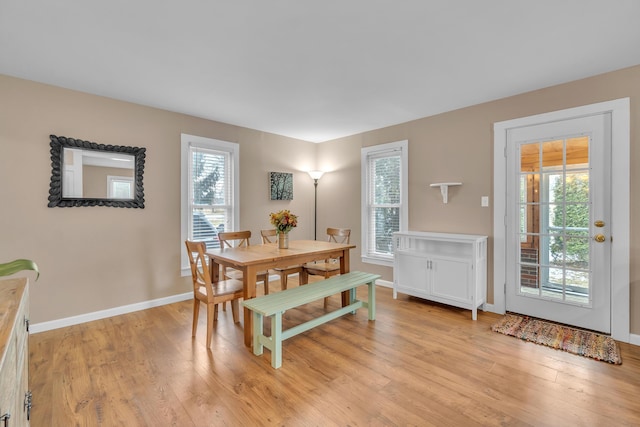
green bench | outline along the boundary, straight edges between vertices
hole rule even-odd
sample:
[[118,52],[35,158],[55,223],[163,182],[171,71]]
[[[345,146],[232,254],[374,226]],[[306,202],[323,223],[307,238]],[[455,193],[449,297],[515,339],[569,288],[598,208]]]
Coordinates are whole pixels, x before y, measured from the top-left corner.
[[[271,351],[271,366],[276,369],[282,366],[282,341],[348,313],[353,313],[361,307],[368,307],[368,320],[375,320],[375,281],[381,277],[380,275],[354,271],[297,287],[243,301],[242,305],[253,312],[253,355],[261,355],[265,346]],[[282,316],[285,311],[345,291],[350,291],[350,304],[288,329],[282,331]],[[356,300],[355,295],[356,287],[367,284],[369,288],[367,302]],[[263,320],[264,316],[271,317],[271,336],[265,336],[263,332]]]

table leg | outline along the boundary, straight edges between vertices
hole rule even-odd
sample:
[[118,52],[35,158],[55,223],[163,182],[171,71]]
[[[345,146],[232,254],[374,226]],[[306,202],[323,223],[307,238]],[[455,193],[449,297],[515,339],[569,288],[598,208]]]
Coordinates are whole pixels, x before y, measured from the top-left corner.
[[[340,258],[340,273],[342,274],[349,273],[350,269],[349,249],[347,249],[342,251],[342,255]],[[344,291],[341,295],[342,303],[342,307],[345,307],[351,304],[351,295],[350,291]]]
[[209,264],[211,279],[212,283],[216,283],[219,281],[220,269],[220,265],[216,262],[215,262],[213,258],[210,257],[210,264]]
[[[256,280],[257,268],[249,266],[243,270],[243,299],[246,300],[256,297]],[[247,347],[251,348],[253,344],[253,318],[251,310],[245,307],[244,310],[244,342]]]

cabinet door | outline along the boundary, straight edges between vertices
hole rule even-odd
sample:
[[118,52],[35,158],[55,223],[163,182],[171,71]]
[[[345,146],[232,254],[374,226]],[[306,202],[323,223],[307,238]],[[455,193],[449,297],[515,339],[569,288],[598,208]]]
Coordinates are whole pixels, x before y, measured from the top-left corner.
[[413,295],[423,295],[428,294],[428,259],[423,256],[405,252],[397,252],[396,267],[394,271],[397,286],[402,292],[406,292]]
[[[18,364],[16,359],[17,355],[15,344],[15,331],[11,331],[8,342],[11,343],[5,347],[4,361],[0,369],[0,417],[8,414],[11,417],[7,425],[11,426],[20,424],[14,424],[16,417],[17,406],[16,401],[16,395],[17,391],[20,387],[16,369]],[[1,425],[6,425],[3,422]]]
[[445,298],[455,301],[467,303],[471,301],[470,280],[471,265],[468,261],[451,259],[437,258],[433,258],[431,263],[432,283],[432,287],[431,291],[434,296]]

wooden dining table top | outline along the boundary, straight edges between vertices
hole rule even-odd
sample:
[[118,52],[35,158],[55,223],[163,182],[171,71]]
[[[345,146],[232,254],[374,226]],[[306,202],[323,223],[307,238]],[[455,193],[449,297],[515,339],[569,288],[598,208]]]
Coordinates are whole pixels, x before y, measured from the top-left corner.
[[284,266],[327,258],[340,257],[345,251],[357,247],[352,244],[310,240],[289,240],[289,249],[279,249],[277,243],[269,243],[236,248],[229,248],[207,249],[207,255],[216,262],[228,265],[232,264],[243,267],[257,265],[269,264],[269,268]]

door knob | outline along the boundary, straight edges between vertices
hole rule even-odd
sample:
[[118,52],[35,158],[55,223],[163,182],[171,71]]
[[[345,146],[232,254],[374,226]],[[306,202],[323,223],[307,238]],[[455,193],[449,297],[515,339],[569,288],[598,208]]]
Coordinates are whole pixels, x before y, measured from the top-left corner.
[[606,239],[604,235],[602,234],[598,234],[594,236],[594,240],[597,242],[601,243],[605,241]]
[[600,227],[600,228],[605,226],[605,222],[601,220],[596,220],[594,223],[594,224],[596,227]]

